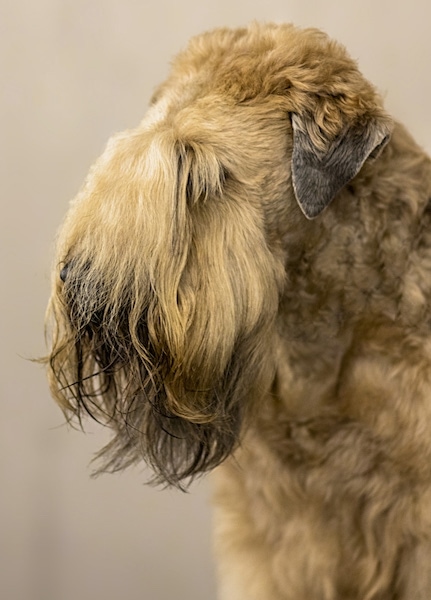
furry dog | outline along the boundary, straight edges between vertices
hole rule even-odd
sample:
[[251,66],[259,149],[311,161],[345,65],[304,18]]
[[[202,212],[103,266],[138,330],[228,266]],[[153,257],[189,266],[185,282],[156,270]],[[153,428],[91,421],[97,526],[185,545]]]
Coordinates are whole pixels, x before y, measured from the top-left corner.
[[317,30],[300,30],[290,25],[253,25],[240,30],[221,29],[195,38],[175,60],[168,80],[156,90],[146,117],[137,128],[113,137],[71,207],[58,238],[53,288],[48,317],[52,345],[48,362],[51,391],[70,418],[89,415],[113,428],[115,437],[101,452],[101,470],[115,471],[143,459],[154,469],[154,481],[183,486],[200,474],[215,469],[216,550],[219,556],[220,600],[430,600],[431,592],[431,162],[403,128],[386,114],[379,96],[341,46]]

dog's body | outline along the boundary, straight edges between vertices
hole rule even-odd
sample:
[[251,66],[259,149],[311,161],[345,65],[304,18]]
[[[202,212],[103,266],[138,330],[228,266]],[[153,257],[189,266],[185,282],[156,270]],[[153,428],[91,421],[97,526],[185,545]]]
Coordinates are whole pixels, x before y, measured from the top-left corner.
[[215,473],[216,546],[220,562],[220,600],[430,600],[431,584],[431,162],[404,129],[386,116],[377,94],[340,47],[315,30],[300,31],[290,26],[252,26],[246,30],[221,30],[196,38],[174,64],[171,76],[157,92],[147,116],[137,129],[113,138],[70,211],[60,236],[50,315],[53,326],[53,346],[49,362],[52,391],[64,408],[80,416],[86,412],[114,426],[116,437],[104,452],[106,469],[122,468],[143,458],[154,468],[157,480],[175,484],[218,466]]

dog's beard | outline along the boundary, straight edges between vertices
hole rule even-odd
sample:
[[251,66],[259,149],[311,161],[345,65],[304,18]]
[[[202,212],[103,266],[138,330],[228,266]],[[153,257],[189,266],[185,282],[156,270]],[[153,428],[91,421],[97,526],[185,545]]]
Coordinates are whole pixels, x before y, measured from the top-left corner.
[[[133,302],[125,290],[115,304],[110,304],[101,284],[92,283],[91,269],[84,263],[74,265],[62,270],[62,282],[51,302],[50,311],[54,326],[52,351],[49,359],[51,390],[70,418],[77,417],[80,422],[87,415],[113,428],[115,434],[112,440],[99,454],[98,471],[116,471],[143,460],[154,470],[153,482],[182,486],[196,476],[214,468],[231,454],[241,439],[241,432],[253,407],[269,387],[274,367],[271,348],[276,302],[270,301],[271,312],[264,311],[247,330],[237,331],[233,341],[231,331],[227,332],[228,341],[224,340],[222,309],[218,315],[200,314],[189,325],[182,344],[183,356],[173,349],[172,334],[165,331],[166,326],[156,298],[145,292],[138,311],[136,297]],[[210,334],[199,323],[218,317],[219,332],[216,347],[208,348]]]

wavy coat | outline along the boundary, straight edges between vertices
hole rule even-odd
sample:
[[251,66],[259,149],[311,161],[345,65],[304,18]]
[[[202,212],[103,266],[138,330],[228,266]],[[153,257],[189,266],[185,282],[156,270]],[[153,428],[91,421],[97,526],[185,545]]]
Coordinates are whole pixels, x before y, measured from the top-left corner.
[[70,418],[90,415],[113,427],[114,439],[101,453],[102,469],[115,470],[144,459],[153,467],[156,481],[182,486],[200,474],[214,469],[216,550],[219,560],[220,600],[428,600],[431,596],[431,163],[404,128],[388,116],[374,87],[364,79],[344,49],[318,30],[299,30],[290,25],[255,25],[239,30],[220,29],[195,38],[175,60],[169,78],[157,89],[146,117],[137,128],[113,137],[71,206],[58,238],[48,321],[51,343],[48,367],[52,393]]

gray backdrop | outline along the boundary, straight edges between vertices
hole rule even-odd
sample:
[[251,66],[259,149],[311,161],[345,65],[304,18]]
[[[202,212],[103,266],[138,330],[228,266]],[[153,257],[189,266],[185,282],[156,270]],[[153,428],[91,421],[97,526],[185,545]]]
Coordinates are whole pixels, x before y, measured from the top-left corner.
[[385,93],[389,110],[407,123],[420,142],[431,150],[429,55],[431,48],[429,0],[364,0],[360,3],[347,0],[216,0],[156,0],[0,0],[0,104],[1,274],[0,485],[0,597],[9,600],[215,600],[215,587],[211,558],[209,482],[194,487],[189,495],[143,487],[144,469],[90,481],[88,463],[93,453],[107,437],[106,432],[91,427],[88,436],[64,428],[61,413],[49,398],[42,368],[25,360],[44,353],[43,316],[48,295],[52,240],[69,202],[82,182],[88,168],[113,132],[136,125],[143,116],[151,90],[166,74],[170,57],[195,33],[220,25],[241,26],[253,19],[283,21],[321,27],[346,44],[366,75]]

